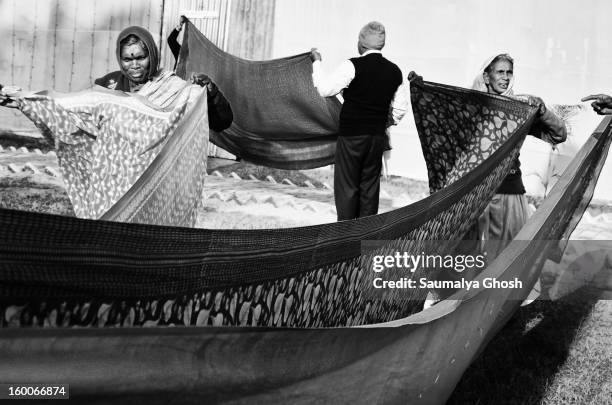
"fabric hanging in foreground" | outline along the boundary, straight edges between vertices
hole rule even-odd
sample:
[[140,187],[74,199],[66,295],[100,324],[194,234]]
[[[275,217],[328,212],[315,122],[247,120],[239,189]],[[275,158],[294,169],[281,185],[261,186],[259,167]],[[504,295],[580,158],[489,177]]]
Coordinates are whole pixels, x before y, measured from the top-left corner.
[[191,22],[186,22],[184,30],[184,36],[176,71],[179,76],[187,78],[194,72],[202,72],[211,77],[231,104],[234,115],[232,126],[221,133],[211,132],[210,141],[237,156],[257,164],[284,169],[307,169],[333,164],[341,103],[335,98],[321,98],[312,84],[312,62],[308,53],[285,58],[266,61],[251,61],[242,59],[224,52],[203,36]]
[[178,88],[173,88],[172,102],[162,108],[140,95],[102,89],[77,93],[46,95],[38,94],[22,97],[22,110],[56,146],[59,166],[77,217],[176,226],[194,226],[204,180],[208,137],[206,99],[198,86],[187,86],[181,80]]
[[[132,224],[91,221],[5,210],[0,210],[0,309],[2,325],[77,326],[241,325],[307,327],[332,327],[368,324],[402,318],[420,309],[426,292],[422,289],[373,291],[372,282],[376,276],[370,266],[373,256],[399,250],[419,254],[424,250],[447,255],[451,250],[439,243],[431,250],[431,241],[455,241],[461,238],[486,205],[507,173],[531,124],[536,109],[526,104],[469,90],[420,81],[412,83],[412,96],[423,137],[433,179],[449,185],[415,204],[387,213],[353,220],[308,227],[271,230],[219,230],[168,228]],[[374,251],[362,250],[361,241],[392,241]]]
[[[109,328],[102,330],[79,328],[51,329],[26,328],[4,329],[0,335],[0,351],[4,358],[0,365],[0,374],[4,383],[45,383],[70,384],[70,400],[80,403],[168,404],[181,397],[181,403],[309,403],[411,403],[442,404],[446,402],[466,369],[507,321],[532,289],[553,241],[571,230],[573,220],[581,215],[588,202],[610,145],[610,118],[606,118],[604,127],[588,140],[550,194],[509,247],[477,279],[491,278],[506,282],[518,278],[524,283],[521,289],[500,289],[460,290],[450,300],[439,303],[430,309],[397,321],[360,328],[317,328],[293,329],[249,328]],[[12,317],[18,310],[14,307],[9,307]],[[70,313],[64,308],[63,316]]]

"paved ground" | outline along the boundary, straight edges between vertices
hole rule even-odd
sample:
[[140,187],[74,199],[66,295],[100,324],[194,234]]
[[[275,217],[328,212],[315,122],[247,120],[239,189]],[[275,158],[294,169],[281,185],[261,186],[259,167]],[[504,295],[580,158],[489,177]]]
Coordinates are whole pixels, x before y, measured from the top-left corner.
[[[238,178],[236,174],[220,177],[214,169],[234,162],[216,159],[210,162],[213,174],[207,177],[203,199],[204,207],[199,217],[198,226],[208,228],[240,228],[241,223],[248,227],[285,227],[310,225],[336,221],[336,215],[332,190],[324,187],[317,188],[296,186],[286,179],[273,179],[265,181]],[[54,151],[44,153],[37,149],[31,149],[11,147],[4,147],[0,152],[0,176],[6,178],[27,178],[34,183],[47,184],[63,184]],[[382,189],[380,204],[380,211],[385,212],[408,204],[414,200],[406,193],[394,198]],[[245,223],[248,218],[250,223]]]

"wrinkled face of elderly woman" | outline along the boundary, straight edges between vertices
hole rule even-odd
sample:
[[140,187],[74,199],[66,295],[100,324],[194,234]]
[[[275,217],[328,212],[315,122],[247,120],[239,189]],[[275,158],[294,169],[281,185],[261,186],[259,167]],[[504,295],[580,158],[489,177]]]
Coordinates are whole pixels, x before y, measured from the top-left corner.
[[502,94],[508,89],[513,76],[513,65],[510,61],[501,59],[491,65],[488,70],[483,73],[483,77],[489,93]]
[[142,42],[139,39],[137,42],[129,41],[121,47],[121,53],[120,58],[122,67],[128,78],[132,82],[136,84],[141,84],[147,81],[148,74],[150,67],[150,59],[148,51]]

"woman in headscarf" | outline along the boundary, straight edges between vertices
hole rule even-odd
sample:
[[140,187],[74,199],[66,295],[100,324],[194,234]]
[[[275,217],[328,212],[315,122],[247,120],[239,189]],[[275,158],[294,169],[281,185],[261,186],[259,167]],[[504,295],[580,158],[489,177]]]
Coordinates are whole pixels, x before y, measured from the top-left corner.
[[[229,111],[231,124],[231,110],[220,92],[208,93],[208,100],[223,98],[224,106],[208,101],[209,120],[204,119],[206,105],[197,102],[203,94],[205,82],[200,74],[192,75],[192,82],[185,81],[172,72],[159,68],[158,52],[151,34],[141,27],[129,27],[120,33],[117,42],[117,54],[120,70],[95,81],[105,87],[119,91],[109,91],[98,86],[84,92],[64,94],[49,92],[22,94],[0,88],[0,105],[16,108],[33,121],[48,141],[54,143],[60,166],[60,170],[76,215],[82,218],[100,218],[125,195],[148,168],[177,130],[185,117],[192,112],[203,119],[193,120],[179,133],[188,135],[181,138],[190,145],[189,151],[197,152],[196,162],[170,173],[174,166],[156,167],[156,173],[169,174],[165,179],[181,178],[184,187],[171,193],[160,186],[156,199],[170,202],[179,197],[184,204],[179,209],[157,206],[143,221],[193,227],[196,208],[200,199],[208,138],[207,125],[217,130],[230,124],[226,120],[220,124],[214,122],[214,114],[223,109]],[[174,153],[181,158],[188,154],[180,147],[167,152],[165,156]]]
[[513,59],[507,54],[499,54],[488,58],[483,65],[481,70],[476,76],[473,83],[472,89],[506,96],[512,96],[514,83],[513,68]]
[[[95,84],[111,89],[137,93],[145,97],[151,102],[161,107],[168,107],[186,83],[172,72],[159,67],[159,53],[152,36],[146,29],[136,26],[125,28],[119,35],[117,41],[116,54],[120,69],[95,80]],[[208,100],[209,127],[213,130],[219,132],[229,127],[233,119],[233,114],[229,103],[214,83],[204,73],[192,73],[191,82],[207,88]]]
[[[496,194],[485,210],[479,220],[479,236],[486,241],[485,246],[487,252],[488,260],[493,260],[507,245],[516,235],[527,221],[529,214],[529,210],[520,168],[520,162],[517,156],[513,164],[510,172],[498,188]],[[540,98],[529,95],[514,95],[513,91],[514,79],[514,62],[511,56],[507,54],[498,54],[486,60],[481,70],[476,76],[473,85],[473,89],[493,94],[505,96],[525,101],[538,107],[536,119],[530,130],[529,134],[552,144],[564,142],[567,136],[566,127],[562,120],[549,110]]]

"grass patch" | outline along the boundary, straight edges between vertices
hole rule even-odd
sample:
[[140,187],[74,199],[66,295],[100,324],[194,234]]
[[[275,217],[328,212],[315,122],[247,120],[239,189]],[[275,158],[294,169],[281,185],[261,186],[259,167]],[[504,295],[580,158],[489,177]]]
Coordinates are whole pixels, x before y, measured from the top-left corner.
[[584,288],[558,301],[537,301],[530,305],[519,309],[506,325],[492,340],[481,355],[466,371],[447,404],[612,404],[612,331],[610,327],[611,301],[600,300],[597,294]]
[[59,186],[49,184],[34,182],[30,179],[26,177],[20,177],[16,178],[8,177],[0,178],[0,208],[12,209],[68,216],[75,216],[70,200],[65,190]]
[[0,144],[3,148],[7,148],[12,146],[16,148],[25,147],[30,150],[39,149],[44,153],[54,150],[54,145],[50,144],[45,138],[36,137],[20,135],[10,132],[0,130]]

